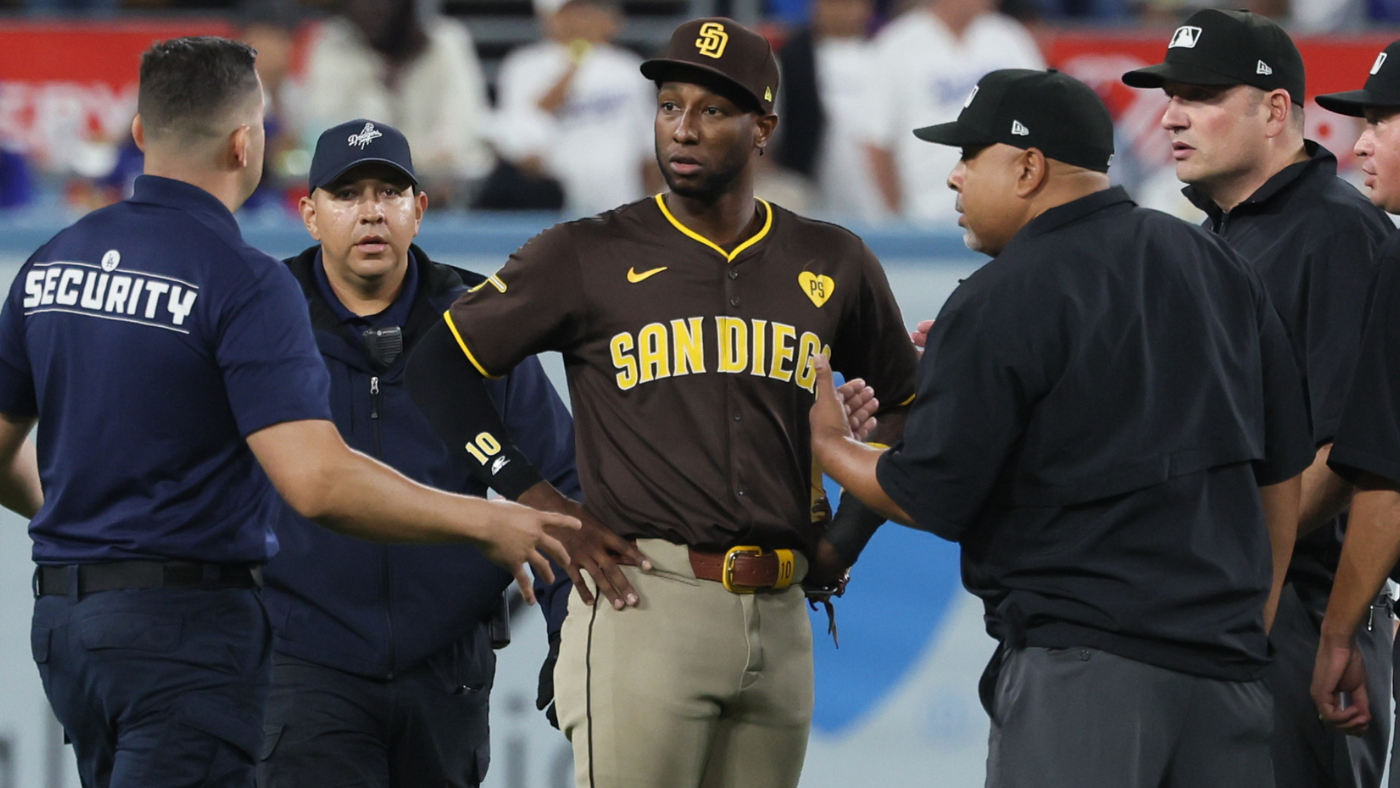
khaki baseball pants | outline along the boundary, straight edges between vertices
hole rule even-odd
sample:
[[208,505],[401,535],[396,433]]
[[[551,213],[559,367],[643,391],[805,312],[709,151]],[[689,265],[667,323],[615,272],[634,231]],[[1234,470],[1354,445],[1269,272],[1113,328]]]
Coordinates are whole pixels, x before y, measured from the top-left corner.
[[656,567],[649,573],[623,566],[641,600],[639,607],[615,611],[600,594],[596,605],[584,605],[577,593],[571,595],[555,673],[556,705],[560,726],[573,745],[577,788],[795,788],[804,760],[813,703],[813,676],[811,628],[799,582],[806,573],[807,561],[798,555],[796,582],[785,591],[735,595],[716,582],[695,579],[686,547],[659,540],[639,540],[638,545]]

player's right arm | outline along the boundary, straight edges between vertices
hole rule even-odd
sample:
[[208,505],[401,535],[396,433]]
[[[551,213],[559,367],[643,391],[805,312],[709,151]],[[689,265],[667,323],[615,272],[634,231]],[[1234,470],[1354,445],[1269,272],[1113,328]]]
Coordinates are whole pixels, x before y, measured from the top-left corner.
[[577,520],[563,515],[536,511],[518,504],[457,495],[424,486],[347,446],[332,422],[318,419],[284,422],[265,427],[247,436],[248,444],[277,490],[299,514],[326,527],[353,536],[380,541],[421,543],[466,541],[479,549],[487,558],[513,572],[526,600],[535,601],[531,581],[523,567],[528,563],[540,577],[553,578],[546,554],[562,564],[568,563],[568,552],[544,528],[578,528]]

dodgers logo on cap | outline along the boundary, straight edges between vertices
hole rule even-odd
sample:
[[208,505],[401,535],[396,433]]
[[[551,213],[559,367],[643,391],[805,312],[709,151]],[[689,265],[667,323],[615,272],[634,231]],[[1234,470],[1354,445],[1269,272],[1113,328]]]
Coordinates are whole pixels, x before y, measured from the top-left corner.
[[711,22],[703,25],[699,31],[699,37],[696,41],[696,46],[700,54],[713,58],[718,59],[722,56],[727,45],[729,37],[724,28],[723,23]]
[[1176,30],[1169,44],[1169,48],[1177,47],[1194,48],[1198,41],[1203,28],[1196,26],[1182,26]]
[[372,122],[367,122],[361,131],[348,137],[348,144],[353,147],[357,146],[362,150],[375,139],[383,136],[382,133],[376,130]]

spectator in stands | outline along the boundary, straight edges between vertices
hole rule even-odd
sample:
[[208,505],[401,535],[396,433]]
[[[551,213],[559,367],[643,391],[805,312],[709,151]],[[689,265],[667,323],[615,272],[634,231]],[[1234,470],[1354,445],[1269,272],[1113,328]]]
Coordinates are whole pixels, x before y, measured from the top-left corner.
[[34,197],[34,183],[30,168],[25,158],[20,154],[0,147],[0,210],[5,210],[23,207],[31,203]]
[[994,0],[925,0],[889,24],[875,40],[875,68],[869,82],[870,105],[862,117],[862,134],[877,186],[888,209],[914,220],[952,225],[957,221],[953,198],[942,180],[928,174],[950,172],[960,157],[957,149],[923,144],[912,135],[911,129],[955,120],[978,80],[989,71],[1006,68],[1042,69],[1046,66],[1035,41],[1021,24],[993,10]]
[[866,34],[875,6],[874,0],[815,0],[812,7],[812,26],[797,31],[778,53],[784,87],[778,95],[780,123],[775,151],[777,164],[814,180],[818,197],[812,209],[819,214],[875,221],[890,215],[872,177],[859,126],[873,81],[874,49]]
[[556,180],[562,188],[565,209],[577,214],[596,214],[643,197],[649,185],[659,189],[659,177],[648,179],[655,170],[652,126],[656,108],[655,89],[640,73],[641,58],[613,43],[624,21],[620,7],[609,0],[536,0],[535,6],[546,35],[545,40],[513,50],[503,61],[498,82],[498,111],[489,136],[499,155],[525,176],[544,176]]
[[291,176],[305,176],[305,167],[294,167],[297,171],[288,171],[288,154],[301,148],[298,131],[293,121],[293,108],[298,102],[297,87],[289,77],[297,29],[302,17],[299,7],[291,0],[246,0],[240,6],[241,40],[257,50],[256,68],[264,90],[266,147],[263,176],[258,188],[245,204],[245,210],[285,204],[284,195]]
[[341,0],[340,14],[321,24],[308,52],[305,105],[307,113],[301,128],[324,129],[357,117],[375,117],[401,130],[413,148],[417,172],[434,204],[457,202],[465,184],[488,173],[492,159],[483,137],[483,127],[489,113],[485,83],[471,36],[464,24],[443,16],[423,20],[416,0]]

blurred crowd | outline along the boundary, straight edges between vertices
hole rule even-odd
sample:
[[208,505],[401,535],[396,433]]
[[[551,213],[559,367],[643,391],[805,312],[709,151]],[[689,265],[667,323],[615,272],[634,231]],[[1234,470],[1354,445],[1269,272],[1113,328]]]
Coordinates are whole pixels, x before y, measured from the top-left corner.
[[[618,44],[628,19],[618,0],[532,0],[541,37],[507,52],[501,61],[484,65],[468,24],[443,10],[441,0],[199,0],[180,2],[96,0],[2,0],[20,16],[60,13],[93,17],[134,7],[176,10],[197,7],[225,13],[259,54],[258,67],[266,93],[268,153],[262,186],[245,211],[289,211],[303,192],[310,148],[321,130],[353,118],[371,118],[394,125],[407,135],[433,205],[472,210],[560,210],[577,215],[604,211],[662,188],[651,151],[654,88],[638,72],[643,47]],[[1040,25],[1172,23],[1202,5],[1241,6],[1237,0],[765,0],[766,31],[778,49],[782,72],[776,154],[765,159],[759,192],[802,213],[875,222],[898,219],[950,224],[956,219],[942,179],[931,174],[951,171],[957,151],[918,143],[906,130],[953,119],[981,74],[1004,67],[1045,68],[1034,32]],[[124,198],[141,168],[141,154],[127,134],[116,134],[90,155],[66,158],[61,166],[26,158],[0,138],[0,210],[42,203],[46,193],[81,211]],[[1255,0],[1243,3],[1305,32],[1400,23],[1400,0]],[[721,0],[697,11],[724,14],[735,0]]]

